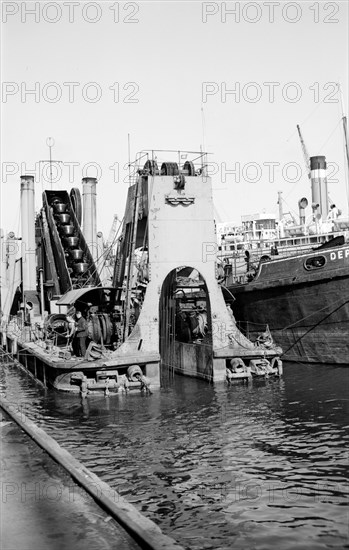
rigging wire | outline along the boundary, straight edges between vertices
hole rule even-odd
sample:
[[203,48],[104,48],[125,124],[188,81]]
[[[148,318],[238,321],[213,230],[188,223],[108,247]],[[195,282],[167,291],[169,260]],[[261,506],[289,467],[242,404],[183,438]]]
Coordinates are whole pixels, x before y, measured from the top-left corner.
[[319,149],[320,154],[327,143],[330,141],[330,140],[338,127],[342,121],[341,118],[336,124],[334,128],[326,140],[320,148]]
[[[108,254],[111,253],[114,246],[118,238],[119,231],[122,226],[124,219],[125,218],[123,218],[120,223],[119,227],[116,232],[112,242],[111,243],[101,254],[101,255],[97,257],[96,261],[94,262],[95,266],[93,270],[91,270],[89,277],[84,282],[81,287],[82,288],[88,286],[90,282],[93,277],[98,271],[100,269],[102,270],[105,266]],[[97,265],[99,261],[103,259],[104,258],[103,264],[100,266]],[[98,286],[102,286],[102,285],[101,281]]]
[[[301,121],[300,126],[303,126],[305,122],[306,122],[313,116],[316,111],[323,103],[323,100],[322,102],[318,102],[316,106],[311,112],[308,116],[307,116]],[[293,138],[297,131],[298,130],[294,130],[291,135],[287,138],[286,142],[288,142]]]

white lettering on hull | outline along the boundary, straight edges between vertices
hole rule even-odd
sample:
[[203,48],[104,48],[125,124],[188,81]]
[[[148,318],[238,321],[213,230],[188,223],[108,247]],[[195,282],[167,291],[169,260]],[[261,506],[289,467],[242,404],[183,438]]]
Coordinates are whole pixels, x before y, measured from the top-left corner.
[[340,250],[335,252],[331,252],[330,255],[331,262],[332,261],[337,259],[341,259],[348,258],[349,256],[349,248],[344,249],[346,250]]

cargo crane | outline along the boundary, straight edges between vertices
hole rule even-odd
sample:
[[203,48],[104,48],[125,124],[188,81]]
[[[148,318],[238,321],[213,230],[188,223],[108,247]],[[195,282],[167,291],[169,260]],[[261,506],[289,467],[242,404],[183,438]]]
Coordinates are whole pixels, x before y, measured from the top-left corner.
[[310,157],[308,152],[304,141],[301,132],[300,127],[301,126],[297,125],[297,129],[299,136],[301,144],[304,160],[307,172],[308,177],[309,179],[311,178],[310,161]]
[[117,232],[118,216],[117,214],[114,214],[112,225],[110,230],[108,238],[106,243],[106,247],[108,248],[113,246],[114,244],[114,240]]

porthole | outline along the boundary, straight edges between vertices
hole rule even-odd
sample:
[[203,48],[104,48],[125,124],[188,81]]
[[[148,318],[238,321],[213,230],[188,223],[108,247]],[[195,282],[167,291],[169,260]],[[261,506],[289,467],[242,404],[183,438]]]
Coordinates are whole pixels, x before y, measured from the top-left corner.
[[314,256],[316,257],[311,257],[306,259],[304,266],[306,270],[310,270],[319,269],[324,267],[326,263],[326,259],[325,256]]

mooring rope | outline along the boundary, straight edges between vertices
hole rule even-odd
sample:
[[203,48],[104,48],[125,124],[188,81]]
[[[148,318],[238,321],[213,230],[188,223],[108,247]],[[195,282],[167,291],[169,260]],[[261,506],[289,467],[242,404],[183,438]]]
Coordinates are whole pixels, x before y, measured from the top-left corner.
[[302,339],[310,332],[319,325],[325,320],[349,302],[349,300],[346,300],[346,301],[332,311],[317,323],[314,325],[296,340],[285,352],[283,352],[281,356],[284,356],[291,349]]
[[[303,321],[311,317],[316,314],[320,313],[320,312],[325,310],[328,309],[329,305],[327,305],[322,308],[316,311],[315,311],[308,315],[304,317],[299,319],[294,323],[284,327],[283,329],[276,329],[279,330],[286,330],[293,327],[294,326],[302,321]],[[333,305],[341,301],[342,299],[343,298],[339,298],[339,299],[334,301]],[[340,307],[346,303],[348,302],[344,302]],[[335,309],[333,312],[336,311]],[[332,313],[328,314],[331,315],[331,314]]]
[[[342,300],[342,297],[333,302],[332,304],[329,304],[320,309],[313,312],[299,319],[293,323],[289,325],[282,327],[283,328],[277,327],[273,327],[272,330],[273,332],[278,331],[284,331],[289,329],[293,327],[299,323],[327,309],[332,305],[336,304]],[[236,325],[239,327],[240,326],[246,330],[251,327],[251,328],[256,327],[265,327],[267,323],[257,323],[250,321],[246,321],[236,320]],[[330,316],[335,310],[327,316]],[[346,303],[345,301],[340,307]],[[246,328],[242,327],[246,324]],[[322,318],[321,322],[324,320]],[[313,328],[313,325],[310,327]]]

